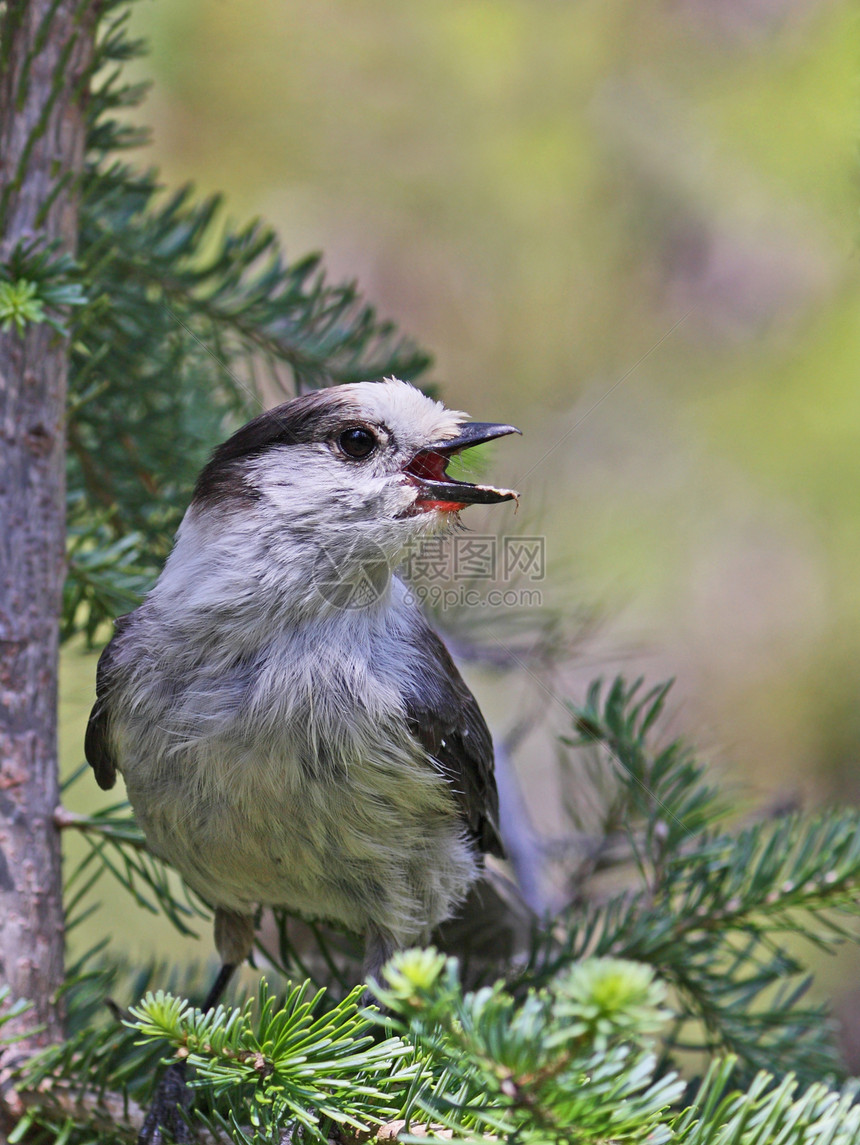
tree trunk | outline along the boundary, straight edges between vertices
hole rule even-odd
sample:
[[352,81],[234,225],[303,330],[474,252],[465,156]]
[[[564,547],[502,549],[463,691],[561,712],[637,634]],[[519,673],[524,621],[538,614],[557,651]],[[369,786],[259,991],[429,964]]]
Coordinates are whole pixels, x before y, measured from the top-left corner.
[[[45,1028],[29,1044],[50,1041],[62,1032],[56,994],[63,977],[63,921],[59,834],[51,819],[58,800],[57,733],[58,626],[64,570],[64,418],[68,341],[44,323],[28,322],[20,335],[14,327],[0,333],[0,983],[8,984],[14,997],[31,999],[34,1009],[21,1025],[29,1029],[36,1021]],[[92,55],[96,10],[95,0],[7,0],[0,22],[0,263],[6,263],[17,244],[35,239],[73,252],[77,231],[77,196],[85,142],[84,103]]]

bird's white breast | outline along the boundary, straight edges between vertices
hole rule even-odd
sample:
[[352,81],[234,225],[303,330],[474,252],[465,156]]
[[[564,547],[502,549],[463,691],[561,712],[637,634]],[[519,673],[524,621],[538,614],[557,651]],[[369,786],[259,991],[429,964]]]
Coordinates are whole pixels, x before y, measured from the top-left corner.
[[401,687],[409,669],[408,606],[397,582],[378,608],[336,612],[322,623],[275,629],[266,640],[236,656],[237,641],[197,631],[194,648],[206,647],[205,669],[180,633],[171,638],[155,601],[137,614],[136,659],[118,667],[135,685],[119,691],[112,723],[114,746],[135,813],[153,849],[177,867],[186,880],[212,904],[247,913],[257,904],[282,905],[362,931],[372,922],[403,945],[451,913],[479,872],[474,851],[466,840],[445,782],[408,731]]

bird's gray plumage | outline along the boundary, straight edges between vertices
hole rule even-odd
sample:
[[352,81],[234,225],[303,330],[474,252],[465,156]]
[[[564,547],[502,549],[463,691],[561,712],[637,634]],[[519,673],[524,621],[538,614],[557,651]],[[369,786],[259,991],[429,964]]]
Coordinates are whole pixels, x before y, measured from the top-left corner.
[[[442,528],[452,513],[425,505],[409,460],[431,444],[456,438],[465,417],[392,379],[305,395],[256,419],[217,449],[203,472],[162,577],[140,608],[121,620],[99,663],[96,703],[86,732],[86,754],[101,787],[111,787],[119,770],[148,843],[216,908],[218,946],[227,962],[247,954],[255,905],[280,905],[366,933],[373,948],[370,969],[393,949],[418,939],[450,914],[480,874],[483,853],[502,855],[491,738],[477,703],[405,586],[392,572],[409,541]],[[356,426],[373,433],[377,445],[367,459],[345,455],[338,434]],[[332,567],[348,586],[359,573],[373,591],[357,604],[326,575]],[[444,476],[431,485],[435,499],[448,488]],[[452,487],[451,496],[469,500],[469,486]]]
[[423,667],[421,687],[405,692],[409,729],[444,775],[469,833],[481,852],[504,857],[504,849],[498,829],[498,797],[494,772],[493,746],[489,730],[474,697],[463,680],[444,644],[433,631],[425,627],[421,633],[420,661]]

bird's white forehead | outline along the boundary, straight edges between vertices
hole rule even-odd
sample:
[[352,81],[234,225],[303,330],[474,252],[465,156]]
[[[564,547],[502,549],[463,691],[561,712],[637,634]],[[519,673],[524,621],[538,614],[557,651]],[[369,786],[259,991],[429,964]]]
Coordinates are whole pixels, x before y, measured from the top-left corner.
[[373,424],[387,426],[398,445],[419,447],[430,442],[449,439],[457,436],[463,423],[469,417],[465,412],[447,409],[443,404],[427,396],[410,384],[395,378],[388,378],[383,381],[345,384],[338,387],[336,392],[346,398],[349,406],[354,408],[356,416]]

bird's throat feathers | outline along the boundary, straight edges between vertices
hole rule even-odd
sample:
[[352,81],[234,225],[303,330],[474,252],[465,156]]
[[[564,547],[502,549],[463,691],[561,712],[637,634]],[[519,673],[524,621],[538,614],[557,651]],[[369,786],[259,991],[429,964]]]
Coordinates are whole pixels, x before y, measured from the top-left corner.
[[218,615],[231,630],[243,625],[274,624],[326,616],[333,613],[385,609],[390,603],[396,573],[416,538],[454,531],[458,523],[455,514],[422,514],[397,523],[386,533],[333,522],[322,532],[294,519],[268,514],[199,510],[193,506],[186,515],[160,579],[147,600],[161,611],[175,609],[177,618],[193,627],[204,617],[209,623]]

